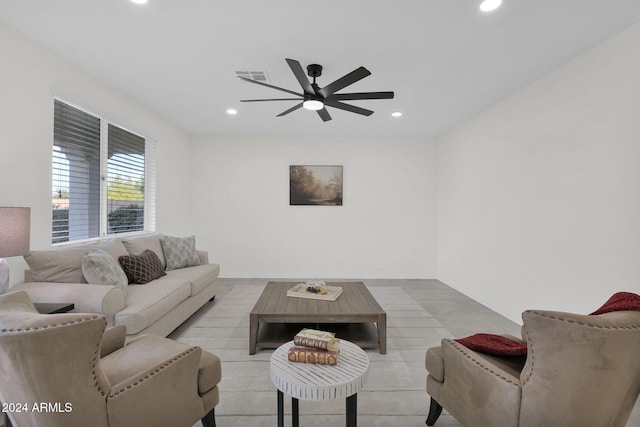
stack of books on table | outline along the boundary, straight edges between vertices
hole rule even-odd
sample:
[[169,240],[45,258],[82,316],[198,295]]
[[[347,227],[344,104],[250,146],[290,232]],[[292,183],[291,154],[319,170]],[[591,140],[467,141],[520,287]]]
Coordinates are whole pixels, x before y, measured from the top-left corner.
[[335,338],[335,334],[328,332],[309,329],[302,329],[294,338],[294,346],[288,350],[288,360],[292,362],[320,364],[325,365],[336,365],[338,360],[340,340]]

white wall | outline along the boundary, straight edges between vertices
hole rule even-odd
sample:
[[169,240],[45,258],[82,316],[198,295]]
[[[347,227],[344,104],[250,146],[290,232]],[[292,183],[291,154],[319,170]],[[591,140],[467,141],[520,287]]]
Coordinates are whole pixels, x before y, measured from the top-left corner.
[[640,292],[640,51],[640,28],[638,24],[525,88],[442,138],[438,142],[438,279],[517,321],[526,308],[556,309],[584,313],[592,312],[613,293],[622,290]]
[[[435,146],[429,141],[408,139],[388,140],[383,139],[260,137],[199,137],[194,141],[192,163],[195,176],[193,194],[194,228],[197,232],[198,245],[210,250],[210,258],[221,264],[221,275],[229,277],[352,278],[435,278],[436,249],[435,184]],[[344,206],[289,206],[289,165],[342,165],[344,174]]]
[[[4,25],[0,25],[0,206],[28,206],[32,208],[31,229],[31,249],[45,249],[51,246],[51,181],[53,130],[53,95],[61,96],[130,129],[157,140],[157,229],[169,233],[184,233],[188,222],[188,194],[183,190],[189,186],[189,139],[187,134],[126,96],[94,79],[82,71]],[[12,272],[11,285],[22,280],[25,265],[21,258],[9,258]]]

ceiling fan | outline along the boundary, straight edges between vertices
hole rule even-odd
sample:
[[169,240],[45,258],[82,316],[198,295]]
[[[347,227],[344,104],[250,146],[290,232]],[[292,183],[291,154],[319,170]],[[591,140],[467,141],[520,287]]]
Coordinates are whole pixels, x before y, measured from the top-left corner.
[[316,83],[316,78],[321,76],[323,66],[316,64],[307,65],[307,76],[314,78],[311,83],[305,74],[301,65],[298,61],[291,59],[285,59],[302,88],[303,93],[299,93],[286,89],[240,76],[239,78],[248,82],[276,89],[297,96],[296,98],[252,99],[240,101],[243,102],[288,101],[302,101],[276,116],[280,117],[286,115],[302,107],[306,109],[316,111],[324,122],[332,119],[326,107],[331,107],[370,117],[373,111],[341,102],[346,100],[391,99],[395,96],[393,91],[380,92],[336,93],[342,89],[372,74],[366,68],[360,67],[329,84],[321,88]]

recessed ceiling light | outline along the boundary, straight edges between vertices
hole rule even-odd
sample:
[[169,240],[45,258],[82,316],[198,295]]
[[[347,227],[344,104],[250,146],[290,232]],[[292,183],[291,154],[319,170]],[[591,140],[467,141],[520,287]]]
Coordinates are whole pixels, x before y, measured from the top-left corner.
[[481,3],[480,8],[480,10],[484,12],[489,12],[494,10],[500,7],[502,3],[502,0],[485,0]]
[[138,4],[145,4],[149,1],[147,0],[129,0],[133,3]]
[[392,116],[398,118],[396,117],[400,117],[402,116],[402,112],[397,111],[395,112],[394,112],[391,114]]
[[226,110],[227,114],[231,115],[235,115],[239,112],[237,110],[233,109],[232,110],[231,108]]

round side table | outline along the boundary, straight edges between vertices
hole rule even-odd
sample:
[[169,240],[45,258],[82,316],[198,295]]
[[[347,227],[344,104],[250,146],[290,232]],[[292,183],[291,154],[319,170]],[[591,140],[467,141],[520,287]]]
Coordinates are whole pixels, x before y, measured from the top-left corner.
[[369,359],[365,352],[358,346],[348,341],[340,340],[340,352],[337,364],[333,366],[288,362],[288,349],[294,346],[293,340],[284,344],[275,350],[271,357],[270,364],[270,374],[272,382],[276,386],[278,395],[278,427],[284,427],[284,393],[292,397],[292,421],[293,427],[299,427],[298,400],[324,400],[346,398],[346,427],[357,427],[357,393],[365,384],[368,378]]

